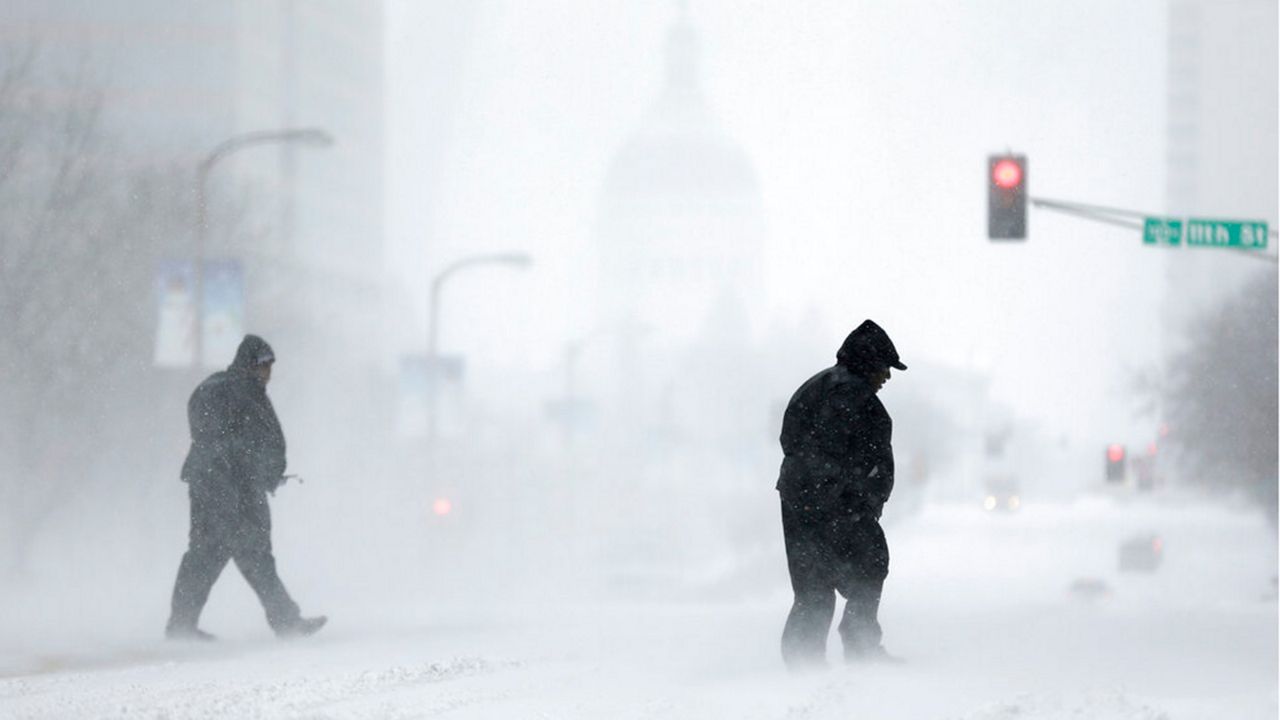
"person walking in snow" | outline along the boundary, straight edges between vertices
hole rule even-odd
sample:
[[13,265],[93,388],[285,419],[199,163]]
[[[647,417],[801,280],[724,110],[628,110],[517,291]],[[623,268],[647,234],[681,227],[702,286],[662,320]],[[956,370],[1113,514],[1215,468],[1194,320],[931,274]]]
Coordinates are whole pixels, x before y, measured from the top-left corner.
[[895,484],[891,418],[876,394],[890,378],[890,369],[907,370],[885,330],[868,319],[850,333],[836,354],[836,364],[814,375],[794,393],[785,411],[780,439],[784,455],[777,486],[780,496],[786,553],[795,598],[781,639],[783,659],[791,670],[825,663],[826,643],[838,592],[847,600],[839,627],[847,662],[891,659],[882,646],[878,610],[889,561],[888,546],[878,520]]
[[270,627],[281,637],[311,635],[327,622],[324,616],[304,618],[278,576],[271,545],[271,522],[267,496],[283,483],[286,464],[284,434],[266,391],[275,358],[272,348],[259,336],[245,335],[229,368],[211,375],[197,387],[188,401],[188,417],[192,442],[180,475],[188,485],[191,519],[188,549],[183,557],[176,578],[166,636],[176,640],[214,640],[213,636],[198,628],[199,617],[215,581],[229,560],[233,560],[261,601]]

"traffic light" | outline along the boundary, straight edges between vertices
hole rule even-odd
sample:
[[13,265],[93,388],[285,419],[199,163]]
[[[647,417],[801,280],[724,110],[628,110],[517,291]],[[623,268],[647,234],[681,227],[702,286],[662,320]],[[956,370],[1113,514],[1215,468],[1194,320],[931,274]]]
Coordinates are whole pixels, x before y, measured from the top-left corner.
[[1126,475],[1126,450],[1124,446],[1120,444],[1110,444],[1106,450],[1106,471],[1105,476],[1107,481],[1113,483],[1124,482]]
[[989,199],[988,218],[988,239],[1007,239],[1022,240],[1026,238],[1027,172],[1026,156],[1021,155],[989,155],[988,180]]

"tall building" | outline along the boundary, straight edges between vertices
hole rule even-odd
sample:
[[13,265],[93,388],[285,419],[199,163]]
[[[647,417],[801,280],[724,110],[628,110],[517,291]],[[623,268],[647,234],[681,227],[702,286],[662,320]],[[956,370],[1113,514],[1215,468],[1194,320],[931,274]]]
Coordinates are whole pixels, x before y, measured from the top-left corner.
[[252,244],[229,248],[226,227],[209,226],[209,253],[239,255],[253,266],[323,277],[328,289],[380,282],[383,268],[383,13],[381,3],[350,0],[325,2],[234,0],[223,2],[136,0],[106,3],[93,0],[55,0],[40,3],[0,0],[0,36],[15,55],[33,48],[42,81],[54,98],[67,82],[81,82],[101,91],[104,132],[132,165],[191,168],[193,186],[196,166],[217,144],[242,133],[291,127],[322,127],[337,140],[332,147],[314,148],[288,144],[265,145],[234,153],[216,165],[209,180],[212,195],[234,200],[254,228]]
[[[68,82],[80,81],[101,93],[103,134],[126,163],[137,167],[176,169],[179,195],[194,190],[197,165],[222,143],[244,133],[300,127],[323,128],[335,141],[328,148],[276,143],[244,148],[218,162],[209,173],[210,209],[205,255],[239,260],[243,270],[245,331],[263,334],[275,345],[282,367],[272,392],[299,417],[321,417],[340,402],[358,426],[373,432],[382,416],[379,373],[386,364],[390,313],[384,312],[384,15],[381,0],[122,0],[114,3],[95,0],[0,0],[0,40],[16,57],[31,49],[53,103]],[[315,444],[336,450],[351,442],[333,424],[322,423],[313,435]],[[169,251],[178,259],[194,254],[195,217],[190,234],[170,240]],[[170,372],[174,394],[190,392],[188,375]]]
[[0,34],[10,62],[31,53],[36,81],[44,85],[51,103],[67,95],[66,88],[79,82],[100,93],[104,125],[114,142],[124,146],[131,161],[144,166],[192,160],[235,129],[236,88],[235,84],[237,16],[231,3],[166,2],[162,0],[132,0],[115,4],[90,0],[53,0],[39,3],[20,0],[1,0],[0,5]]
[[249,260],[249,326],[270,338],[290,362],[277,391],[281,403],[302,419],[330,418],[336,404],[344,409],[342,422],[319,422],[307,427],[310,456],[337,470],[357,446],[380,442],[391,421],[389,352],[396,314],[387,312],[387,279],[384,258],[384,19],[381,1],[236,0],[234,7],[234,133],[274,128],[321,128],[333,137],[332,146],[316,147],[295,143],[245,150],[229,162],[230,179],[251,192],[256,209],[251,216],[258,227],[253,246],[241,250]]
[[245,155],[240,170],[252,172],[253,179],[274,190],[279,204],[277,231],[283,250],[304,259],[320,272],[373,279],[380,276],[383,244],[383,16],[380,3],[355,0],[322,3],[291,0],[264,3],[243,0],[236,4],[235,124],[238,132],[277,127],[319,127],[336,138],[333,147],[315,149],[286,143],[259,154]]
[[[1265,220],[1274,230],[1280,217],[1278,212],[1277,77],[1277,3],[1271,0],[1172,0],[1168,13],[1167,138],[1166,210],[1174,216]],[[1195,307],[1234,287],[1251,271],[1264,266],[1260,261],[1234,257],[1222,250],[1184,248],[1168,255],[1170,300],[1183,307]]]

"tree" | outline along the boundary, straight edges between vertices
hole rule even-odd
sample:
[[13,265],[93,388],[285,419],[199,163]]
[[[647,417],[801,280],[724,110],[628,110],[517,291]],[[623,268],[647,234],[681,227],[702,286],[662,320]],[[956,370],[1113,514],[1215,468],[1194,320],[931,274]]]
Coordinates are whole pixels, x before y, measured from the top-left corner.
[[1246,491],[1263,504],[1274,524],[1277,510],[1277,274],[1272,269],[1258,275],[1224,303],[1195,317],[1186,327],[1186,346],[1168,360],[1161,400],[1170,432],[1167,443],[1180,459],[1188,481],[1211,488]]
[[[87,71],[60,74],[33,49],[0,57],[0,377],[4,377],[0,398],[0,575],[21,569],[29,547],[52,513],[95,483],[112,482],[112,494],[124,497],[150,479],[136,472],[169,428],[156,421],[156,404],[171,403],[178,441],[185,435],[179,400],[173,403],[156,385],[167,380],[150,367],[154,321],[153,272],[160,257],[189,242],[194,212],[190,167],[137,166],[103,124],[104,103],[95,78]],[[234,224],[221,217],[221,228]]]

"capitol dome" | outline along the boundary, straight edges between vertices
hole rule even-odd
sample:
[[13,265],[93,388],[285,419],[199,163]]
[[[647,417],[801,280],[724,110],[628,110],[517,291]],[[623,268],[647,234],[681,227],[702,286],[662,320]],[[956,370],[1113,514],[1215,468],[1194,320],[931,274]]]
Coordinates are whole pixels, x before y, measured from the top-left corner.
[[604,189],[606,198],[651,193],[684,195],[688,193],[757,195],[754,169],[745,152],[721,132],[701,90],[699,66],[700,50],[696,30],[686,17],[680,17],[669,30],[665,46],[665,80],[663,92],[638,129],[623,145],[610,162]]
[[670,27],[665,44],[665,80],[663,90],[634,133],[624,141],[606,170],[595,231],[606,322],[639,322],[675,339],[687,339],[697,332],[714,303],[726,296],[743,296],[756,290],[765,226],[756,175],[748,154],[722,131],[702,92],[698,69],[700,51],[696,30],[685,16]]

